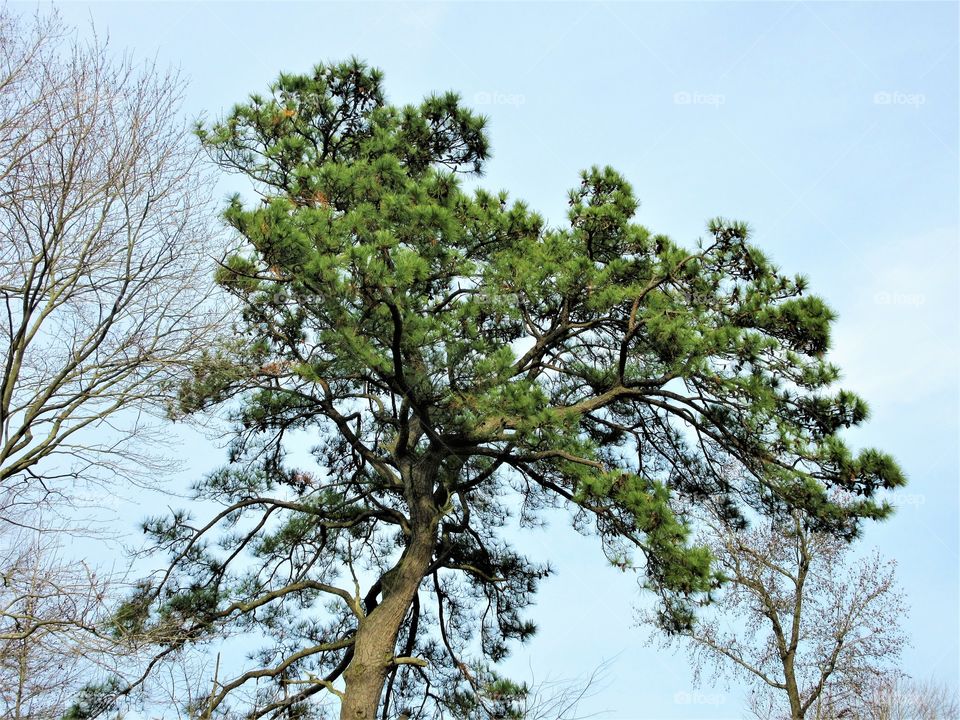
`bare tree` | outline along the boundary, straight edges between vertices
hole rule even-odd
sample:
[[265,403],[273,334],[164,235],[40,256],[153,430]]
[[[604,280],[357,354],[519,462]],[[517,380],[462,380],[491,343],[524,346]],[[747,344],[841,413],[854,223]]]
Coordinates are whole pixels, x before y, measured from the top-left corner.
[[62,557],[57,535],[36,529],[12,528],[8,526],[3,540],[2,579],[0,586],[0,708],[4,717],[12,720],[61,717],[79,691],[116,655],[119,647],[99,629],[108,613],[110,582],[85,563],[74,563]]
[[158,447],[166,398],[217,328],[211,297],[214,242],[209,183],[187,124],[180,119],[181,81],[172,73],[113,54],[104,40],[81,41],[54,13],[22,14],[0,5],[0,579],[0,694],[4,718],[60,717],[80,687],[115,665],[122,648],[102,627],[114,578],[65,556],[66,532],[82,532],[73,509],[88,498],[89,489],[105,482],[117,493],[116,479],[159,482],[169,466]]
[[609,661],[604,661],[584,678],[576,679],[561,678],[555,679],[548,677],[540,681],[534,680],[527,686],[520,715],[525,720],[584,720],[601,716],[606,713],[597,712],[589,714],[580,714],[580,704],[597,694],[603,687],[610,664]]
[[750,709],[759,718],[819,719],[861,716],[854,711],[881,681],[899,677],[895,664],[907,640],[897,621],[906,613],[905,599],[895,582],[895,563],[874,554],[849,562],[850,546],[841,539],[810,531],[799,513],[788,526],[770,526],[751,529],[732,527],[714,517],[703,539],[711,546],[719,567],[728,579],[713,608],[706,610],[690,627],[664,639],[667,645],[684,638],[699,683],[705,671],[718,678],[727,672],[751,684]]
[[76,500],[81,484],[137,474],[141,477],[156,469],[155,439],[143,442],[151,424],[144,411],[160,409],[166,392],[210,338],[211,235],[208,210],[209,188],[188,129],[178,117],[182,85],[176,75],[112,55],[104,41],[80,42],[53,16],[22,17],[5,8],[0,9],[0,485],[3,520],[14,522],[22,509],[46,500],[51,507]]
[[851,713],[848,717],[855,717],[861,720],[957,720],[960,716],[960,701],[956,689],[934,680],[915,681],[904,677],[884,678],[874,686],[855,713]]

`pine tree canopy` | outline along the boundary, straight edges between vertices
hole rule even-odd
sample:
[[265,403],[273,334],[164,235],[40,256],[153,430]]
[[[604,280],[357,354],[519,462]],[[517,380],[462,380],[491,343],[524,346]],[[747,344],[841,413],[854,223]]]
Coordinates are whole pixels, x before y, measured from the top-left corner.
[[[578,531],[597,536],[607,559],[663,596],[667,622],[680,627],[719,580],[707,551],[690,543],[683,506],[714,502],[735,522],[757,513],[776,518],[801,510],[815,529],[851,539],[865,519],[882,519],[891,511],[881,492],[905,482],[894,460],[878,450],[851,451],[840,434],[868,416],[863,400],[836,387],[840,371],[827,358],[833,313],[799,278],[785,275],[748,241],[747,225],[715,218],[702,240],[687,248],[634,222],[638,203],[627,181],[610,167],[585,170],[569,195],[568,221],[557,227],[507,193],[465,188],[466,177],[480,174],[490,154],[484,118],[464,107],[456,94],[431,95],[419,105],[395,106],[385,101],[381,73],[356,60],[286,76],[197,134],[217,164],[251,179],[259,200],[232,199],[224,215],[245,246],[222,264],[217,280],[242,306],[234,345],[211,349],[182,395],[182,413],[223,405],[233,414],[237,430],[228,465],[196,486],[198,498],[223,504],[222,513],[197,523],[186,512],[148,521],[145,528],[173,558],[163,579],[145,586],[117,621],[162,636],[167,648],[239,632],[262,636],[261,649],[232,679],[220,678],[208,703],[250,717],[304,717],[321,712],[321,698],[339,697],[341,717],[515,717],[523,689],[495,672],[512,642],[535,632],[524,611],[549,568],[533,563],[503,538],[514,524],[535,525],[547,508],[567,508]],[[312,463],[290,453],[304,443],[312,446]]]

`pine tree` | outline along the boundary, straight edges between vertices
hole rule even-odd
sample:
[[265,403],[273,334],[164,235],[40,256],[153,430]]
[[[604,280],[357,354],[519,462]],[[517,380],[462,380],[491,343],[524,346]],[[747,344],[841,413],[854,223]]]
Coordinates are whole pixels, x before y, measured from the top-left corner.
[[[692,251],[634,222],[637,202],[629,184],[611,168],[589,168],[569,196],[569,226],[555,227],[507,194],[465,189],[463,177],[480,174],[490,154],[484,120],[446,93],[403,108],[385,102],[381,73],[355,60],[280,78],[265,96],[254,95],[222,120],[197,132],[218,165],[249,177],[261,199],[251,205],[234,197],[224,215],[248,247],[225,262],[216,279],[243,303],[235,345],[210,351],[182,396],[182,412],[193,412],[226,402],[238,429],[228,465],[198,486],[197,497],[225,506],[210,522],[193,523],[186,512],[148,521],[145,528],[173,555],[168,574],[131,601],[126,621],[163,636],[167,649],[241,629],[266,638],[258,666],[216,684],[209,709],[258,683],[245,711],[252,717],[304,716],[325,695],[341,698],[340,718],[443,717],[515,717],[524,688],[496,674],[512,640],[527,640],[536,629],[523,613],[549,568],[534,564],[504,541],[501,530],[517,506],[519,523],[535,523],[544,507],[569,507],[577,529],[597,535],[609,561],[641,571],[645,584],[664,595],[664,614],[677,629],[689,625],[693,609],[720,581],[706,549],[695,546],[673,502],[718,497],[732,518],[752,511],[775,517],[802,510],[816,529],[850,539],[865,519],[885,518],[890,508],[876,493],[904,483],[894,460],[879,451],[851,452],[838,433],[866,419],[866,404],[850,392],[833,390],[839,370],[826,359],[833,314],[800,277],[786,277],[749,242],[746,225],[716,219]],[[288,459],[292,438],[312,441],[315,467]],[[841,507],[829,500],[835,488],[857,497]]]

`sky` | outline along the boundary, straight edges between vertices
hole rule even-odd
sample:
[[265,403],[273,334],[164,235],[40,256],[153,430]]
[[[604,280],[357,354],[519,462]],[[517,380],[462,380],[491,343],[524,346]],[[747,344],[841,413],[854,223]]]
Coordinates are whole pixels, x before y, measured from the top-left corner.
[[[863,543],[894,559],[913,611],[902,621],[913,643],[904,653],[904,668],[914,676],[958,684],[960,552],[958,482],[958,238],[958,5],[954,3],[687,2],[665,3],[390,3],[129,3],[59,4],[66,21],[109,34],[113,48],[178,67],[189,81],[184,112],[214,118],[285,71],[306,71],[317,62],[358,56],[383,69],[390,101],[414,102],[431,92],[452,89],[488,118],[493,154],[482,184],[525,200],[557,224],[564,220],[566,193],[586,166],[611,164],[629,179],[642,203],[636,220],[687,245],[704,234],[707,219],[720,215],[749,222],[755,242],[786,271],[805,274],[837,313],[833,358],[844,370],[845,386],[862,394],[871,405],[871,420],[849,437],[856,446],[878,446],[896,455],[910,479],[891,521],[868,528]],[[737,687],[694,687],[685,657],[646,643],[648,632],[635,626],[636,608],[645,602],[634,579],[606,565],[595,541],[577,536],[560,517],[529,538],[531,555],[550,560],[559,573],[542,585],[535,611],[540,633],[529,645],[516,650],[511,666],[520,677],[583,677],[607,660],[604,678],[581,710],[620,720],[741,717],[743,710]],[[199,473],[218,453],[194,438],[189,446]]]

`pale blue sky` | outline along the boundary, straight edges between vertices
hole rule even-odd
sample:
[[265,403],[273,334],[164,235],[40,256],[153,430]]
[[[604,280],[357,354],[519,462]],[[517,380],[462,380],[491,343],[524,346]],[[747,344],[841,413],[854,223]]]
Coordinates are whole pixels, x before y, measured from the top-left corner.
[[[682,242],[693,243],[709,217],[722,215],[750,222],[756,243],[790,272],[802,272],[839,313],[834,356],[846,372],[846,384],[868,398],[874,417],[853,441],[889,449],[901,461],[911,479],[894,520],[869,530],[865,540],[899,561],[899,576],[914,609],[905,623],[914,645],[904,653],[907,672],[956,683],[958,672],[958,197],[958,5],[951,3],[739,3],[457,4],[133,3],[61,4],[66,20],[108,30],[114,47],[181,67],[190,80],[186,111],[215,115],[268,84],[279,71],[304,71],[317,62],[357,55],[384,69],[391,101],[412,102],[431,91],[454,89],[489,117],[494,154],[483,183],[525,199],[557,223],[563,220],[566,189],[575,184],[579,168],[610,163],[628,177],[642,201],[639,221]],[[560,575],[543,585],[536,612],[541,634],[514,659],[521,676],[532,666],[538,676],[580,676],[614,655],[605,686],[585,709],[622,719],[741,717],[737,691],[703,688],[705,704],[675,702],[692,686],[685,660],[642,644],[647,632],[632,626],[638,592],[631,578],[605,566],[596,545],[557,522],[531,542],[532,553],[554,559]]]

